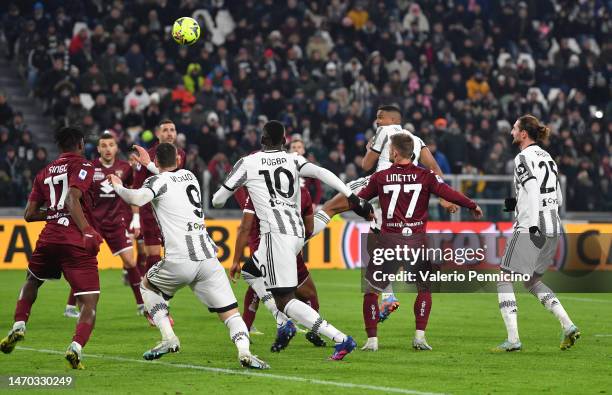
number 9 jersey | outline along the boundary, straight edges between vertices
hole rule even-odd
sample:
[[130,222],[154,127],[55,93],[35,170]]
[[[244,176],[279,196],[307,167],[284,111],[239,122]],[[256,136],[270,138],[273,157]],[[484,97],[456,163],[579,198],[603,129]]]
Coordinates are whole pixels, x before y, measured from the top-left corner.
[[146,179],[142,187],[144,189],[148,189],[154,194],[151,203],[155,216],[162,234],[164,245],[164,258],[173,261],[202,261],[216,257],[217,248],[205,229],[200,189],[198,179],[189,171],[182,168],[152,176]]
[[[532,144],[519,153],[515,158],[514,182],[517,202],[515,230],[526,232],[530,226],[538,226],[543,233],[549,236],[557,235],[563,231],[558,212],[563,202],[557,166],[550,154],[537,145]],[[527,193],[529,187],[534,193],[534,197]],[[536,182],[536,186],[527,185],[531,182]]]

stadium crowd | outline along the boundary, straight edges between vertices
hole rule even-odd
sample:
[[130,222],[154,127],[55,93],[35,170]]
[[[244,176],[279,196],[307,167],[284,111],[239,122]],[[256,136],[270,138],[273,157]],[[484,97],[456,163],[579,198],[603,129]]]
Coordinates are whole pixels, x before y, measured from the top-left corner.
[[[362,175],[359,164],[375,128],[373,123],[378,104],[399,104],[407,126],[427,142],[445,174],[511,174],[514,151],[509,132],[518,115],[529,112],[549,124],[553,133],[546,146],[567,178],[567,210],[612,210],[612,105],[610,101],[612,62],[610,4],[602,0],[498,0],[424,0],[332,1],[264,0],[224,1],[166,0],[64,1],[50,0],[43,3],[28,1],[0,5],[1,24],[10,59],[17,65],[33,94],[56,124],[80,124],[89,133],[88,155],[94,155],[96,138],[106,128],[117,134],[123,153],[134,143],[152,144],[152,129],[161,118],[173,118],[180,133],[178,142],[187,152],[186,167],[199,176],[207,167],[215,183],[221,181],[238,158],[259,148],[260,127],[269,119],[280,119],[293,137],[304,140],[308,157],[350,181]],[[30,181],[47,157],[44,148],[36,148],[23,117],[12,111],[5,95],[0,94],[0,205],[23,205]],[[170,38],[169,29],[177,16],[196,17],[202,28],[202,37],[193,47],[180,47]],[[481,182],[470,186],[474,197],[505,197],[509,186]]]

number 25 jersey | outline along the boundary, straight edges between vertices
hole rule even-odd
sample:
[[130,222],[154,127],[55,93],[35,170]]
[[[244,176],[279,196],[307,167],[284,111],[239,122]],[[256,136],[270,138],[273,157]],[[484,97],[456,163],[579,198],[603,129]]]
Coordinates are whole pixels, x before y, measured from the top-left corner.
[[[558,235],[562,230],[558,210],[563,201],[558,174],[558,168],[555,162],[548,152],[544,150],[536,144],[532,144],[519,153],[515,158],[514,180],[517,203],[515,211],[516,215],[515,229],[523,231],[536,224],[545,235]],[[537,188],[540,193],[536,196],[529,196],[525,187],[526,183],[533,179],[537,184]],[[529,208],[531,204],[538,206],[538,218],[529,218]]]
[[279,150],[257,152],[242,158],[235,165],[222,186],[228,190],[233,191],[242,186],[246,186],[255,209],[256,214],[260,221],[260,234],[273,233],[278,233],[305,238],[305,230],[301,215],[301,199],[299,175],[299,171],[308,161],[300,155]]
[[81,203],[85,215],[90,225],[95,226],[92,221],[91,212],[93,205],[93,194],[92,185],[94,170],[92,164],[83,157],[74,153],[63,153],[38,173],[33,183],[32,190],[29,197],[29,202],[37,202],[47,207],[46,225],[39,236],[38,242],[43,243],[83,246],[83,236],[71,217],[65,204],[70,188],[76,188],[82,192]]

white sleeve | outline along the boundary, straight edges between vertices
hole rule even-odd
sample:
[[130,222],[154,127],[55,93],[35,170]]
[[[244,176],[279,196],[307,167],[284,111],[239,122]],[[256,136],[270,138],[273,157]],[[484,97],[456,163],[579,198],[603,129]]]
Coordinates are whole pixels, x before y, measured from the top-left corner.
[[539,226],[539,206],[540,192],[538,184],[536,178],[529,178],[523,185],[527,193],[528,201],[528,208],[529,218],[528,227]]
[[561,207],[563,204],[563,196],[561,188],[561,183],[559,178],[556,187],[556,191],[558,203],[558,207]]
[[115,192],[126,202],[131,205],[142,206],[152,201],[155,196],[153,190],[147,187],[143,187],[139,189],[130,189],[126,188],[121,185],[115,185],[114,188]]
[[246,164],[245,158],[241,158],[234,166],[226,178],[222,185],[224,187],[228,190],[232,192],[245,184],[247,180],[247,173]]
[[372,142],[371,150],[379,154],[381,153],[383,149],[387,139],[387,134],[385,128],[381,126],[382,127],[378,127],[375,135]]
[[158,175],[159,173],[159,169],[156,167],[154,162],[152,161],[145,167],[153,174]]
[[228,199],[233,195],[234,191],[235,190],[231,190],[223,184],[222,185],[220,189],[213,195],[212,201],[213,207],[218,208],[222,208]]
[[315,165],[308,161],[304,161],[299,167],[298,169],[300,176],[313,178],[318,179],[327,185],[333,188],[337,191],[343,194],[347,197],[351,196],[353,194],[350,188],[343,183],[335,174],[328,170],[321,167]]

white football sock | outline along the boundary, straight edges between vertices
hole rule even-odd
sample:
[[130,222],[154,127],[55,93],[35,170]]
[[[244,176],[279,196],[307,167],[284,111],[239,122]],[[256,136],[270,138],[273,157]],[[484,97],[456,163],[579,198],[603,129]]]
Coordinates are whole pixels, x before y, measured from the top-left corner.
[[12,329],[14,330],[21,329],[25,329],[26,325],[25,326],[25,321],[15,321]]
[[152,318],[154,323],[159,329],[162,336],[162,340],[168,340],[176,336],[170,323],[168,316],[168,305],[162,296],[151,290],[145,287],[141,284],[140,289],[146,310]]
[[242,275],[244,279],[255,292],[259,298],[264,304],[267,309],[268,309],[275,319],[277,324],[277,328],[282,326],[288,321],[288,317],[282,312],[278,309],[275,303],[274,298],[272,294],[266,290],[264,278],[260,277],[255,277],[248,273],[243,270]]
[[308,305],[296,299],[291,299],[286,305],[284,311],[287,316],[297,321],[297,322],[315,333],[319,333],[329,338],[336,343],[340,343],[346,340],[346,335],[324,320],[320,316],[317,312]]
[[237,348],[240,355],[250,354],[250,342],[248,333],[248,329],[240,314],[236,313],[224,321],[224,324],[228,327],[231,340],[234,342]]
[[540,281],[539,281],[530,288],[530,292],[535,296],[536,296],[543,306],[555,316],[559,321],[563,329],[566,330],[573,325],[573,323],[564,309],[562,305],[552,290]]
[[319,233],[327,226],[330,221],[330,216],[323,211],[324,210],[320,210],[315,213],[314,218],[314,223],[312,235],[311,234],[310,239]]
[[501,282],[497,284],[498,292],[498,298],[500,311],[506,327],[508,336],[507,340],[514,344],[519,341],[518,325],[517,318],[517,305],[512,283],[506,282]]
[[425,338],[425,331],[423,330],[416,330],[415,333],[415,339],[420,340],[424,340]]

